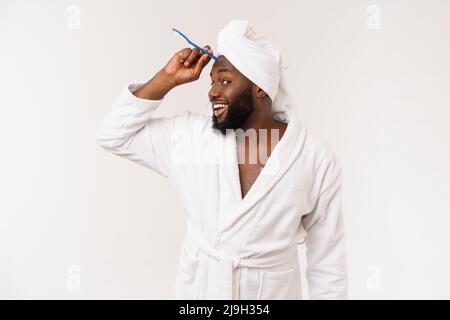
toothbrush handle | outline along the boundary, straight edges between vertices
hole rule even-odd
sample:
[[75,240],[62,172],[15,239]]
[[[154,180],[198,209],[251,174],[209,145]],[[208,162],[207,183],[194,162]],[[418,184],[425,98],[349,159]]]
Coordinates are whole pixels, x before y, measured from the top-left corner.
[[209,56],[215,60],[217,60],[216,57],[215,57],[210,53],[204,49],[200,47],[194,43],[190,41],[189,42],[190,44],[194,46],[194,47],[198,49],[205,54],[209,55]]
[[196,45],[193,45],[202,52],[206,54],[209,54],[209,52],[208,52],[204,49]]
[[171,30],[177,33],[181,36],[190,44],[201,51],[202,52],[208,55],[208,56],[216,61],[218,60],[218,57],[215,56],[211,54],[207,51],[200,47],[194,43],[180,31],[175,28],[171,28],[173,29]]

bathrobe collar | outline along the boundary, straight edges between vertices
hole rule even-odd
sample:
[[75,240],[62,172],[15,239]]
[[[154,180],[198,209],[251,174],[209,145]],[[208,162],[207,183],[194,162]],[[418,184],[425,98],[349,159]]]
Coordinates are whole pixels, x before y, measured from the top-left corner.
[[275,146],[265,165],[255,181],[243,199],[242,197],[237,154],[236,132],[231,131],[225,136],[228,153],[232,154],[231,161],[225,165],[227,173],[232,183],[231,187],[237,201],[236,206],[230,205],[230,212],[222,216],[219,227],[220,231],[224,231],[234,225],[237,220],[263,198],[280,179],[289,168],[300,153],[306,134],[298,118],[292,111],[287,111],[287,116],[285,121],[288,125],[285,132],[278,143]]

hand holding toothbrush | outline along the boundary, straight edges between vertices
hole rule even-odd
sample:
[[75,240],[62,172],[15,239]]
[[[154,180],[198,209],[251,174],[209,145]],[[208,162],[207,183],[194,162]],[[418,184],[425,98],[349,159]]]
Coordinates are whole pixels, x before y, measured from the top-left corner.
[[[158,73],[143,86],[133,93],[135,96],[143,99],[154,100],[160,100],[172,89],[176,86],[198,80],[203,69],[207,65],[211,59],[209,55],[202,52],[198,49],[184,48],[176,53]],[[206,45],[204,49],[213,54],[210,46]]]
[[[170,80],[174,85],[179,85],[191,82],[199,79],[201,73],[204,67],[208,64],[211,59],[209,55],[202,52],[196,48],[185,48],[175,53],[163,69],[165,73]],[[212,54],[211,46],[207,45],[202,48]]]

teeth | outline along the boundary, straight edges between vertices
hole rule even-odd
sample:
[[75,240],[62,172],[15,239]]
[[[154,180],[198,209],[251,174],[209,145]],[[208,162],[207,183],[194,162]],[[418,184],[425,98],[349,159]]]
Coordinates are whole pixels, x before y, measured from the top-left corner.
[[223,108],[227,106],[226,104],[218,104],[214,105],[213,109],[215,110],[221,108]]

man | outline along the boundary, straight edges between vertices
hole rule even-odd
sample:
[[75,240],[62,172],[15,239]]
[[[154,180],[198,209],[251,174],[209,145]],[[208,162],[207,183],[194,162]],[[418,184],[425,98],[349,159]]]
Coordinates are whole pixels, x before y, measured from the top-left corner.
[[[146,84],[129,84],[98,129],[97,139],[100,145],[108,151],[136,162],[172,180],[179,189],[186,211],[187,230],[180,258],[176,284],[176,297],[183,299],[302,299],[299,268],[296,245],[304,238],[307,251],[306,277],[308,281],[310,299],[347,299],[347,274],[345,252],[343,217],[341,207],[342,178],[340,166],[332,151],[303,128],[289,107],[279,53],[257,35],[247,20],[233,20],[218,35],[219,59],[212,65],[210,97],[212,117],[186,112],[172,117],[154,118],[152,114],[170,90],[180,85],[197,80],[211,58],[197,49],[186,48],[177,52],[161,70]],[[205,46],[206,50],[212,54],[211,46]]]

